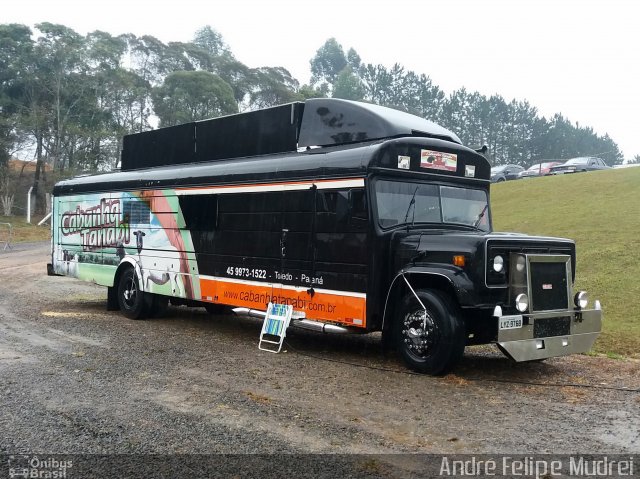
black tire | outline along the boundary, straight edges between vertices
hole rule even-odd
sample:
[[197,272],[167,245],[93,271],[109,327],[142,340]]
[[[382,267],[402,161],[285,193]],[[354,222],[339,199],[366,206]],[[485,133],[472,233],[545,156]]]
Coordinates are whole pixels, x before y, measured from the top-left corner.
[[424,310],[413,293],[409,292],[402,300],[394,325],[394,335],[396,347],[402,359],[409,368],[417,372],[433,375],[444,375],[457,364],[463,355],[466,340],[464,324],[459,314],[447,296],[439,291],[429,290],[417,290],[416,294],[424,305]]
[[120,310],[124,316],[130,319],[143,319],[147,316],[149,307],[149,299],[145,293],[140,290],[137,276],[133,268],[127,268],[120,277],[118,284],[118,290],[117,294]]
[[496,182],[503,182],[507,180],[504,178],[498,178]]

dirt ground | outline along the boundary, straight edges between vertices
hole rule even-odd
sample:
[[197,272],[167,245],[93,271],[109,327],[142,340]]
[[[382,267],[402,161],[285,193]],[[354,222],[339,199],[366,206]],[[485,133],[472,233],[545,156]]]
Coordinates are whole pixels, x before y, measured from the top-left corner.
[[46,277],[49,244],[18,244],[13,251],[0,253],[0,453],[29,452],[107,454],[149,453],[162,454],[259,453],[341,453],[345,454],[458,453],[640,453],[640,361],[577,356],[523,364],[512,363],[491,347],[468,348],[457,371],[440,379],[410,373],[394,356],[382,354],[379,336],[332,336],[291,330],[282,354],[259,352],[257,342],[261,326],[259,320],[232,316],[209,316],[203,309],[170,308],[165,318],[142,321],[127,320],[117,312],[106,312],[106,289],[65,277]]

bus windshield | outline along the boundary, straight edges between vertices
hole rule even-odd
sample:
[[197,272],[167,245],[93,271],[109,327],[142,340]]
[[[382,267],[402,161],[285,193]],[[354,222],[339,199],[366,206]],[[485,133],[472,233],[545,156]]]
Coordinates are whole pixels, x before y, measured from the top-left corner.
[[486,192],[482,190],[440,185],[405,182],[382,180],[377,180],[375,184],[375,190],[378,222],[381,227],[386,228],[404,224],[427,223],[463,225],[474,227],[484,231],[490,231],[489,211]]

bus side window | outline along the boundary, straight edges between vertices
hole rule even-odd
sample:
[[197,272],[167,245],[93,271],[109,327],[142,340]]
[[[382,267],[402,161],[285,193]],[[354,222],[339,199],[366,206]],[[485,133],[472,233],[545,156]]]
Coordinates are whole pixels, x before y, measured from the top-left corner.
[[349,211],[349,196],[347,191],[341,190],[322,190],[317,193],[316,209],[318,213],[326,213],[332,215],[336,223],[345,223],[348,221]]
[[368,211],[365,190],[363,189],[351,189],[349,192],[349,201],[351,213],[351,218],[359,220],[368,220]]
[[349,218],[349,203],[348,192],[344,191],[336,191],[336,213],[337,219],[339,223],[346,223]]
[[123,206],[123,217],[126,218],[125,222],[131,224],[138,225],[149,224],[151,221],[151,212],[149,203],[147,201],[135,199],[136,200],[125,200]]
[[355,189],[351,190],[325,190],[318,191],[316,203],[317,212],[319,216],[318,220],[321,225],[321,230],[328,225],[327,220],[336,227],[338,226],[342,229],[346,228],[350,230],[354,228],[359,229],[366,226],[367,220],[367,205],[365,193],[363,189]]

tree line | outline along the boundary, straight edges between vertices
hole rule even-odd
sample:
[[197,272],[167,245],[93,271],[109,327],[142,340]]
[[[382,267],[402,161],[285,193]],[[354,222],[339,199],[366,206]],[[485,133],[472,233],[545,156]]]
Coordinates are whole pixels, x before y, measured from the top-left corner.
[[332,37],[317,52],[311,62],[311,85],[327,95],[340,98],[367,101],[403,110],[427,118],[456,132],[464,143],[471,146],[488,145],[488,156],[493,165],[511,163],[527,166],[541,159],[566,159],[579,156],[599,156],[611,165],[621,163],[623,158],[617,144],[607,135],[601,136],[595,133],[592,128],[575,124],[559,113],[548,119],[539,115],[537,109],[526,101],[506,100],[500,95],[487,96],[461,88],[447,95],[426,75],[407,70],[398,63],[389,68],[379,64],[364,64],[355,50],[350,49],[345,53],[343,47]]
[[80,172],[108,170],[117,165],[123,135],[151,129],[155,118],[162,127],[300,100],[317,95],[310,89],[306,89],[283,67],[250,68],[236,59],[218,32],[207,26],[196,32],[193,41],[164,43],[153,36],[115,35],[96,30],[84,36],[63,25],[39,22],[33,31],[28,26],[17,24],[0,24],[0,170],[16,152],[30,152],[36,161],[33,187],[41,205],[49,165],[57,178]]
[[29,152],[36,162],[33,184],[39,205],[51,178],[112,169],[117,164],[124,135],[151,129],[153,124],[163,127],[320,96],[327,96],[366,101],[396,108],[425,117],[455,131],[467,145],[488,145],[491,162],[528,164],[540,158],[551,159],[596,154],[611,164],[622,161],[622,155],[611,138],[598,136],[591,128],[574,125],[560,114],[546,120],[526,101],[506,101],[498,95],[488,97],[461,89],[447,95],[425,75],[406,70],[398,63],[392,67],[363,63],[355,50],[346,51],[333,37],[326,41],[310,61],[311,77],[309,84],[300,84],[286,68],[277,66],[250,68],[237,60],[220,34],[209,26],[196,31],[192,41],[163,43],[155,37],[126,34],[115,36],[101,30],[81,35],[66,26],[44,22],[35,25],[35,30],[20,24],[0,24],[0,189],[10,189],[5,171],[8,160],[18,152]]

